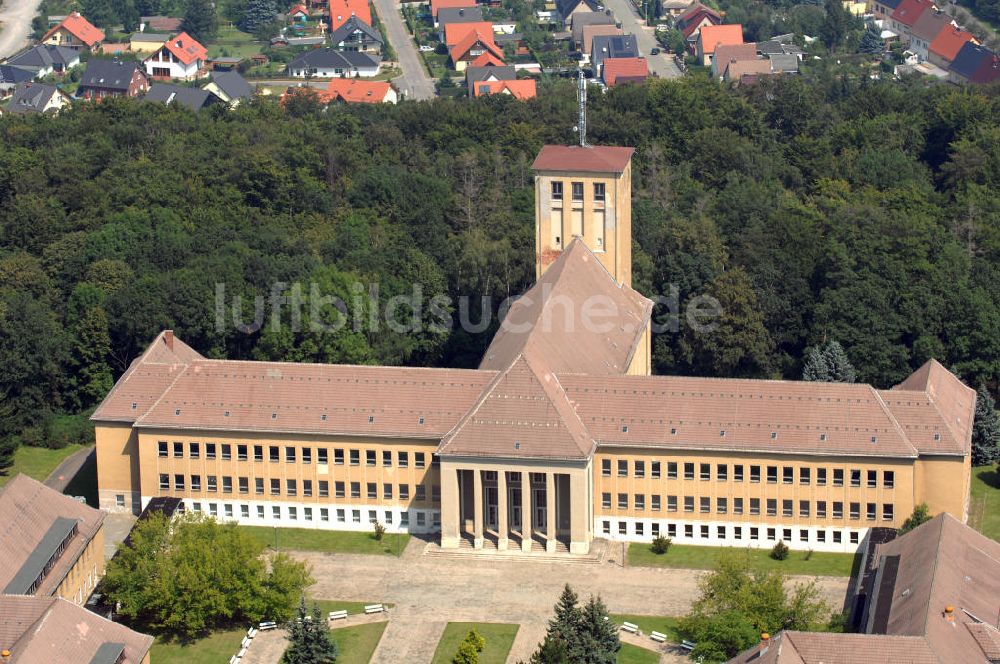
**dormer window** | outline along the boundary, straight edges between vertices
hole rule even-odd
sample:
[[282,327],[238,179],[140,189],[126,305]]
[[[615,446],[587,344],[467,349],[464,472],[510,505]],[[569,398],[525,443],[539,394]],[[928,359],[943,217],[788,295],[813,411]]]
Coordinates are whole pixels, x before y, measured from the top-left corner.
[[621,427],[622,433],[628,433],[628,427],[627,425],[624,425]]

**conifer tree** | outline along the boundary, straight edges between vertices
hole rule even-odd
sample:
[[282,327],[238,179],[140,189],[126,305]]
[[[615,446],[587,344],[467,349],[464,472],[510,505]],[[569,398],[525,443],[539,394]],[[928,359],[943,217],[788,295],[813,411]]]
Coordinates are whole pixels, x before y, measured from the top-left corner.
[[621,645],[616,625],[610,620],[606,606],[599,597],[591,597],[582,611],[579,639],[579,659],[575,660],[583,664],[615,664]]
[[882,38],[878,27],[873,24],[868,26],[859,44],[859,51],[863,53],[876,54],[881,54],[885,48],[885,44]]
[[836,340],[832,340],[822,347],[816,346],[808,349],[803,370],[803,381],[828,382],[853,383],[856,379],[856,371],[847,356],[842,346]]
[[218,18],[214,7],[209,0],[189,0],[183,18],[183,30],[203,44],[215,38],[218,32]]
[[972,465],[981,465],[994,462],[1000,459],[1000,418],[997,414],[995,401],[984,385],[980,385],[977,394],[972,440]]
[[555,607],[555,616],[549,623],[549,634],[559,634],[566,643],[571,657],[574,653],[573,646],[579,633],[582,620],[582,613],[578,605],[578,596],[567,583]]
[[333,664],[336,660],[338,652],[336,644],[330,638],[328,628],[323,620],[318,604],[314,603],[311,615],[307,613],[305,599],[303,595],[300,600],[297,617],[288,624],[289,640],[289,646],[282,659],[283,664]]

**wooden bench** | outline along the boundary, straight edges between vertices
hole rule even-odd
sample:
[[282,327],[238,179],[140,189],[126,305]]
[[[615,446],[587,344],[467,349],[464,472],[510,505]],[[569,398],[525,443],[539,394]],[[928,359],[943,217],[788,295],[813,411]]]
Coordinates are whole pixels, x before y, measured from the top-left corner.
[[328,619],[331,621],[342,619],[346,619],[349,613],[345,610],[339,610],[337,611],[333,611],[329,612]]
[[246,639],[247,638],[252,640],[256,635],[258,631],[255,627],[250,627],[247,631]]
[[650,634],[650,638],[655,641],[661,643],[666,642],[667,638],[665,634],[653,630]]
[[382,604],[375,604],[373,605],[366,605],[364,608],[365,614],[383,613],[386,610]]
[[623,622],[621,626],[622,630],[635,634],[639,633],[638,625],[628,622]]
[[679,647],[684,650],[689,652],[693,650],[697,644],[693,642],[687,640],[683,640]]
[[266,631],[276,629],[277,625],[276,622],[270,621],[260,622],[259,627],[260,631]]
[[245,648],[249,646],[252,641],[250,638],[246,637],[245,636],[242,640],[241,644],[241,648]]

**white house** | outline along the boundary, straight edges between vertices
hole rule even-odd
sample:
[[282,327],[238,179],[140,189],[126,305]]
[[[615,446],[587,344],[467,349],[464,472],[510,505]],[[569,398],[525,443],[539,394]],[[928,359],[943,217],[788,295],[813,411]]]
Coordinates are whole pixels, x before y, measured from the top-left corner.
[[149,76],[162,79],[166,78],[184,80],[192,80],[198,77],[200,71],[204,68],[207,55],[207,49],[187,34],[183,32],[175,36],[171,37],[156,51],[144,60],[143,64],[146,72]]
[[372,77],[378,75],[380,71],[380,62],[368,54],[360,52],[348,51],[342,52],[327,48],[308,51],[300,55],[287,65],[287,71],[290,76],[298,78],[314,77],[319,78],[335,78]]

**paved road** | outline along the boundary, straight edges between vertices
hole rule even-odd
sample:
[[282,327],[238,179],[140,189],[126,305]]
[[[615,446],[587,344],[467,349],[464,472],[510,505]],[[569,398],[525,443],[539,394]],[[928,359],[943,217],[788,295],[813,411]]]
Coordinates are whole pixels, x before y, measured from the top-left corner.
[[95,447],[91,446],[77,451],[62,461],[49,475],[43,484],[59,492],[63,492],[68,484],[69,484],[87,461],[90,456],[95,454]]
[[0,60],[12,55],[28,44],[27,40],[31,30],[31,22],[36,13],[41,0],[4,0],[3,5],[0,9]]
[[411,100],[423,100],[432,99],[435,95],[434,81],[427,75],[416,47],[405,26],[396,0],[373,0],[378,15],[386,27],[389,41],[396,52],[402,75],[393,80],[396,89]]
[[[637,36],[641,54],[647,58],[651,72],[662,78],[678,78],[682,75],[671,55],[662,52],[662,46],[656,41],[653,27],[647,27],[630,0],[607,0],[606,6],[611,9],[617,20],[621,22],[623,31]],[[652,48],[661,48],[661,53],[655,56],[650,55]]]

